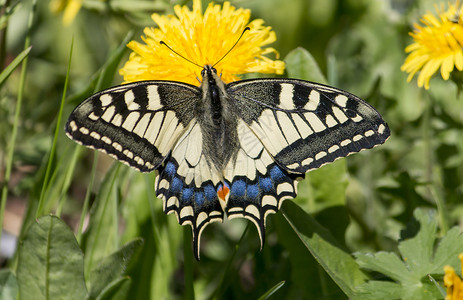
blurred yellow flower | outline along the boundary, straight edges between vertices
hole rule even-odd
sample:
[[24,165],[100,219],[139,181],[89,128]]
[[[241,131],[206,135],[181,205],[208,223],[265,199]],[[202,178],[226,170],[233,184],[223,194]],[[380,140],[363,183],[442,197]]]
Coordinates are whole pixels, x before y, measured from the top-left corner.
[[[453,268],[449,266],[445,266],[444,269],[445,274],[444,277],[444,283],[447,288],[447,294],[445,298],[445,300],[463,300],[463,283],[461,278],[456,274],[454,269]],[[463,270],[463,253],[459,254],[459,256],[461,263],[461,270]]]
[[129,42],[128,47],[133,50],[128,60],[120,72],[126,82],[149,80],[175,80],[197,85],[201,70],[199,67],[187,61],[159,42],[163,41],[184,57],[199,65],[215,64],[231,49],[247,25],[250,29],[243,36],[229,54],[215,66],[222,79],[226,82],[238,80],[237,75],[251,72],[283,74],[284,68],[284,62],[279,60],[272,60],[264,55],[271,53],[278,54],[274,48],[261,48],[277,40],[276,36],[269,26],[263,26],[264,21],[259,18],[250,22],[250,9],[237,9],[228,2],[223,2],[223,7],[210,2],[203,15],[200,0],[193,0],[193,9],[178,5],[174,7],[175,15],[163,16],[153,13],[152,18],[159,28],[145,28],[143,38],[144,44],[134,41]]
[[463,11],[463,7],[458,1],[454,4],[448,3],[448,9],[444,11],[444,5],[436,6],[438,17],[430,13],[425,14],[421,20],[422,25],[415,24],[415,30],[409,34],[414,38],[414,43],[406,47],[405,52],[410,53],[401,67],[401,70],[409,73],[407,81],[411,81],[416,72],[420,71],[417,83],[419,87],[424,87],[429,90],[429,80],[440,67],[440,72],[443,79],[448,80],[451,72],[456,68],[460,71],[463,70],[463,56],[462,52],[463,40],[463,21],[462,17]]
[[82,0],[51,0],[49,6],[50,4],[50,9],[53,13],[57,14],[63,12],[64,10],[63,17],[63,24],[67,26],[68,25],[72,23],[80,9],[82,5]]

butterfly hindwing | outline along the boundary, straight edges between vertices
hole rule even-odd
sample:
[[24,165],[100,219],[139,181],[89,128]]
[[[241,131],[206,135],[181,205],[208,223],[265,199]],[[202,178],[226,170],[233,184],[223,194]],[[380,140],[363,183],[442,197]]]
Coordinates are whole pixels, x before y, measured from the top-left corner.
[[173,213],[177,216],[178,222],[182,225],[191,224],[193,235],[193,245],[195,257],[199,259],[200,236],[203,230],[209,223],[223,220],[224,214],[217,195],[217,189],[220,184],[221,178],[215,169],[211,168],[203,152],[202,141],[203,139],[200,125],[194,120],[179,140],[172,152],[166,159],[162,166],[158,169],[159,173],[155,182],[157,196],[163,200],[164,212],[167,214]]
[[226,89],[229,96],[233,100],[241,117],[249,126],[279,165],[291,172],[302,173],[315,169],[338,158],[381,144],[390,136],[389,128],[377,111],[367,103],[354,95],[338,89],[324,85],[293,79],[256,79],[239,81],[227,85]]
[[199,89],[194,86],[177,82],[149,81],[123,85],[105,90],[92,96],[78,106],[72,113],[66,125],[66,132],[69,137],[84,145],[107,153],[142,172],[148,172],[157,168],[163,161],[193,118],[193,108],[196,102],[201,101]]
[[235,160],[230,161],[224,171],[224,177],[227,183],[229,191],[229,195],[226,210],[228,218],[244,217],[252,221],[257,228],[262,246],[265,238],[265,224],[267,215],[278,211],[284,199],[291,199],[295,197],[297,188],[296,181],[302,178],[302,175],[291,174],[276,164],[267,150],[248,126],[242,119],[238,124],[238,136],[240,143],[240,147]]

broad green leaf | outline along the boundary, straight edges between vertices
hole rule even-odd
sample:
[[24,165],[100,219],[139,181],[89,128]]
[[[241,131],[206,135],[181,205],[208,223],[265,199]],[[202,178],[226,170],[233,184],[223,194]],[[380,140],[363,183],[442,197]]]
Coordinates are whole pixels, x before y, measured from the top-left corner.
[[438,245],[438,248],[436,249],[431,268],[429,271],[430,274],[437,274],[442,273],[443,267],[448,264],[457,270],[461,267],[461,263],[457,255],[463,252],[463,236],[461,230],[457,227],[452,227],[447,233],[441,240]]
[[399,281],[410,283],[414,281],[410,277],[407,268],[404,264],[402,260],[394,253],[386,252],[379,252],[375,254],[368,253],[364,254],[357,254],[357,262],[361,267],[371,269],[381,273]]
[[380,300],[381,299],[385,300],[400,299],[404,296],[404,292],[403,287],[392,282],[384,281],[372,281],[367,285],[360,285],[357,290],[358,290],[359,294],[352,298],[356,300],[365,299],[365,300],[374,299]]
[[0,270],[0,299],[17,299],[19,295],[18,292],[18,283],[16,278],[12,271],[8,269],[4,269],[6,270]]
[[408,269],[413,270],[412,274],[408,276],[410,280],[418,281],[425,275],[430,273],[429,271],[433,269],[433,259],[434,243],[436,238],[437,226],[437,220],[434,211],[415,210],[414,216],[421,226],[415,237],[400,242],[398,247],[403,260]]
[[329,207],[338,206],[344,206],[346,201],[345,194],[348,183],[347,178],[348,177],[345,159],[341,159],[312,171],[307,174],[305,180],[298,185],[298,196],[295,201],[307,211],[314,213]]
[[286,69],[289,77],[311,81],[319,83],[326,84],[327,82],[326,78],[322,73],[318,65],[312,55],[305,48],[299,47],[289,53],[284,60],[286,64]]
[[[304,246],[305,248],[305,253],[297,253],[301,257],[312,255],[344,293],[350,297],[355,295],[355,286],[363,283],[366,277],[360,270],[357,264],[350,254],[345,251],[339,243],[333,237],[330,233],[294,203],[287,201],[283,207],[284,216]],[[292,246],[288,251],[292,251]]]
[[460,266],[458,255],[463,250],[463,236],[458,228],[452,228],[440,241],[436,246],[437,221],[434,211],[427,211],[423,209],[416,209],[413,214],[417,222],[410,224],[406,231],[411,233],[415,227],[419,229],[413,237],[400,242],[398,247],[402,260],[395,253],[379,252],[375,254],[356,254],[357,261],[362,268],[382,273],[392,280],[387,282],[388,288],[378,288],[386,284],[382,281],[373,280],[358,286],[358,299],[391,299],[391,291],[399,291],[396,295],[401,295],[400,299],[437,299],[442,298],[441,292],[429,278],[428,274],[444,275],[443,267],[448,264],[458,270]]
[[132,282],[131,278],[127,277],[122,277],[115,280],[106,286],[96,298],[91,298],[89,299],[104,300],[123,300],[128,299],[127,295],[128,295],[130,287],[131,282]]
[[84,280],[83,255],[71,230],[62,220],[55,216],[46,216],[39,218],[36,222],[32,224],[20,243],[17,275],[20,295],[20,299],[69,299],[69,295],[73,295],[73,299],[83,299],[87,292]]
[[116,281],[119,281],[122,277],[127,275],[127,270],[132,263],[133,265],[133,260],[136,259],[143,246],[143,240],[137,239],[127,244],[116,252],[105,258],[91,271],[88,282],[89,294],[88,299],[95,299],[109,286]]

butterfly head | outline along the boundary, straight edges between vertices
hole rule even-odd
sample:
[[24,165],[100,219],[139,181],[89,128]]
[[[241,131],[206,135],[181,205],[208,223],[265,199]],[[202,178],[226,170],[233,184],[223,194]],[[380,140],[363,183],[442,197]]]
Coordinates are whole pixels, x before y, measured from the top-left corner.
[[203,82],[207,82],[208,84],[212,84],[215,82],[216,82],[218,75],[217,76],[217,71],[213,66],[209,65],[205,65],[202,71],[201,72],[202,79]]

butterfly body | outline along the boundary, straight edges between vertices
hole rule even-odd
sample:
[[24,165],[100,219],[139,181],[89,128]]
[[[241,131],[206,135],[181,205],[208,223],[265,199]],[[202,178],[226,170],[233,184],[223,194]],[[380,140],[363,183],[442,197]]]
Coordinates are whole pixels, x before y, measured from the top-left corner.
[[66,126],[67,136],[80,143],[107,153],[119,160],[143,172],[157,171],[155,186],[157,196],[162,199],[165,213],[175,213],[180,224],[190,224],[193,230],[194,255],[199,259],[199,242],[202,231],[209,223],[223,220],[225,213],[229,218],[242,217],[249,219],[256,225],[262,245],[264,241],[266,215],[277,212],[284,200],[294,198],[297,191],[297,182],[308,172],[341,157],[384,143],[390,133],[387,125],[375,109],[356,96],[332,87],[296,79],[251,79],[224,84],[213,67],[205,66],[202,73],[201,87],[175,81],[143,81],[114,87],[91,96],[73,111]]
[[202,93],[201,97],[202,101],[197,102],[198,109],[196,113],[197,119],[201,129],[203,137],[203,149],[206,153],[206,157],[211,168],[215,168],[217,172],[221,173],[230,159],[235,156],[239,148],[239,143],[236,130],[237,126],[237,120],[232,111],[233,109],[229,99],[225,91],[224,85],[218,76],[216,70],[206,65],[202,73],[203,79],[200,89]]

